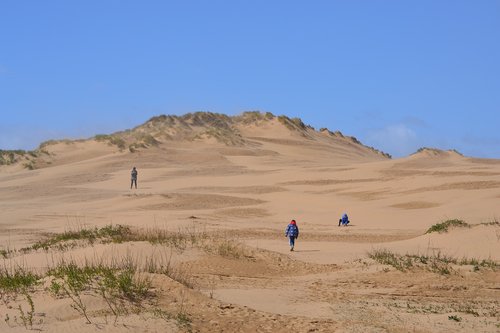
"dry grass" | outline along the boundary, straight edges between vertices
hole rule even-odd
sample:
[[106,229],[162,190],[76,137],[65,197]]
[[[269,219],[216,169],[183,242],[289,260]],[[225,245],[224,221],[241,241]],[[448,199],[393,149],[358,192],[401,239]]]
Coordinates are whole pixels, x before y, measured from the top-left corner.
[[466,227],[470,228],[470,225],[463,221],[458,219],[450,219],[452,220],[447,220],[432,226],[426,231],[426,234],[434,232],[442,233],[444,232],[448,232],[449,228],[460,227]]
[[[143,229],[134,229],[121,225],[110,225],[100,228],[82,228],[53,235],[28,247],[7,253],[7,261],[13,260],[13,254],[20,252],[27,254],[41,249],[55,253],[70,247],[99,243],[148,242],[156,246],[150,255],[134,257],[129,251],[126,256],[98,257],[94,256],[92,260],[76,261],[72,259],[61,259],[50,264],[43,274],[36,274],[30,269],[18,267],[0,269],[0,295],[6,304],[15,304],[20,296],[27,294],[26,302],[29,308],[18,306],[18,314],[13,322],[7,313],[4,319],[11,324],[23,325],[32,330],[34,323],[35,305],[30,294],[38,292],[48,292],[57,299],[69,299],[71,308],[89,323],[93,323],[96,317],[112,315],[115,323],[123,316],[133,313],[156,313],[161,310],[162,318],[172,320],[185,329],[190,327],[190,318],[186,311],[168,311],[156,308],[152,305],[159,296],[152,285],[152,277],[156,275],[164,275],[190,289],[195,288],[194,276],[173,260],[174,253],[183,251],[189,248],[195,248],[210,254],[232,259],[240,259],[249,256],[249,251],[237,242],[229,238],[227,234],[217,233],[210,234],[192,227],[171,231],[159,228]],[[88,296],[96,297],[104,301],[106,308],[98,310],[91,308],[88,303]]]
[[473,266],[473,270],[477,271],[483,268],[487,268],[496,271],[500,270],[500,264],[492,260],[485,259],[481,260],[474,258],[465,258],[459,259],[444,255],[439,252],[437,254],[429,255],[410,255],[412,254],[400,255],[385,249],[379,249],[368,253],[368,257],[382,264],[391,266],[403,272],[410,271],[416,269],[425,269],[441,275],[447,275],[451,274],[455,271],[452,265],[465,266]]

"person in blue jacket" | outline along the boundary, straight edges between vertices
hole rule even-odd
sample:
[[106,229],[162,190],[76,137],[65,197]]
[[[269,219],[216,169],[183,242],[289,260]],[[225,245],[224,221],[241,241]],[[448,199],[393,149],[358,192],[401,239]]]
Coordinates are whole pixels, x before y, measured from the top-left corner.
[[291,220],[291,221],[286,228],[285,232],[285,236],[289,238],[290,251],[294,251],[294,247],[296,238],[298,238],[299,233],[299,229],[297,225],[295,220]]
[[350,222],[347,214],[345,212],[339,220],[339,222],[338,226],[344,225],[342,226],[347,226],[349,223]]

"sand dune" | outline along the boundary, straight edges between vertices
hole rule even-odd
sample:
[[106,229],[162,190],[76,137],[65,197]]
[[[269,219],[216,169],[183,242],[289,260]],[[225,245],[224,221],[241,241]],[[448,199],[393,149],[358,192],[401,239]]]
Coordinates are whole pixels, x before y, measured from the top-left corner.
[[[43,147],[48,151],[31,160],[36,170],[27,170],[19,164],[0,166],[0,252],[4,263],[1,277],[0,332],[15,332],[33,328],[50,332],[289,332],[499,332],[500,250],[500,161],[464,157],[453,151],[423,150],[407,158],[393,159],[337,132],[317,131],[297,120],[252,112],[235,118],[207,113],[179,117],[158,117],[134,129],[79,142],[54,142]],[[112,289],[99,289],[100,283],[112,275],[100,276],[96,267],[114,267],[117,278],[132,268],[138,282],[145,281],[147,291]],[[53,284],[71,287],[61,267],[69,263],[93,267],[90,281],[78,291],[66,293]],[[37,273],[39,283],[24,287],[9,287],[7,282],[18,270]],[[294,252],[290,252],[283,230],[292,217],[297,220],[301,233]],[[457,218],[469,225],[449,228],[448,232],[426,232],[431,226]],[[138,189],[130,189],[130,170],[135,165],[139,172]],[[352,224],[338,228],[338,217],[347,211]],[[80,300],[92,323],[88,323],[79,305]],[[35,306],[30,315],[30,298]]]

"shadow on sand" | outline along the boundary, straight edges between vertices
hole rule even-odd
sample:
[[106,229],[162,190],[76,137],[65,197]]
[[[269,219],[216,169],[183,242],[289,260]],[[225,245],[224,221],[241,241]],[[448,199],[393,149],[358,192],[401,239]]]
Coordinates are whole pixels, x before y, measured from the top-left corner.
[[318,252],[321,250],[295,250],[292,252]]

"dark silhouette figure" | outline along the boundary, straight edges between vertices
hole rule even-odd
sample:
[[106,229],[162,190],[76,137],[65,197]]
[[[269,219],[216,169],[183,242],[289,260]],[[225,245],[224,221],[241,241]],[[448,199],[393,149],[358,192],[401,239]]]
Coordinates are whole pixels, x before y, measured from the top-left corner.
[[137,177],[138,173],[136,169],[136,167],[133,167],[132,171],[131,172],[131,184],[130,188],[132,189],[132,188],[134,184],[136,189],[137,189]]

